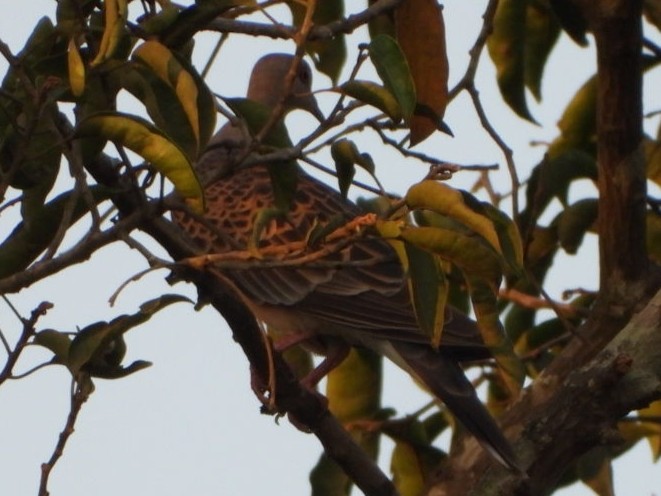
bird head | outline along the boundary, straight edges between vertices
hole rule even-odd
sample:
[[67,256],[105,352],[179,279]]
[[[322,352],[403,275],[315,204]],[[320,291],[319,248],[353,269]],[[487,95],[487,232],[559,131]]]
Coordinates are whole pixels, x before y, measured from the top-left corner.
[[[277,53],[266,55],[258,60],[251,74],[247,96],[250,99],[274,108],[283,98],[286,88],[286,77],[295,62],[295,57],[288,54]],[[322,122],[324,117],[311,90],[312,80],[312,72],[309,65],[301,59],[296,70],[296,75],[288,95],[284,99],[286,112],[296,109],[305,110]]]

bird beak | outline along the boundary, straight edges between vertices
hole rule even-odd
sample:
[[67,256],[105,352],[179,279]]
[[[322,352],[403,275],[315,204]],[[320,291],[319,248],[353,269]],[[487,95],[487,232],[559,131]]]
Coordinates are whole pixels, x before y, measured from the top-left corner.
[[306,111],[314,116],[319,122],[323,122],[326,119],[319,107],[316,99],[312,93],[306,95],[297,97],[297,103],[296,107],[302,110]]

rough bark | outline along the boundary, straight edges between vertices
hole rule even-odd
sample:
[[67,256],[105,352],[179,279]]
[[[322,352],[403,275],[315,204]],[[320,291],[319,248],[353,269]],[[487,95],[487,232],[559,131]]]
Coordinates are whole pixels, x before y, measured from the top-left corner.
[[558,481],[568,466],[580,454],[597,445],[616,446],[622,441],[615,427],[616,421],[630,411],[643,407],[653,400],[661,397],[661,290],[636,317],[589,363],[572,371],[566,377],[544,374],[524,393],[503,418],[507,434],[512,439],[517,439],[515,447],[527,467],[528,477],[512,473],[492,463],[473,440],[465,440],[464,451],[454,458],[429,493],[434,496],[447,495],[531,495],[540,496],[552,493]]

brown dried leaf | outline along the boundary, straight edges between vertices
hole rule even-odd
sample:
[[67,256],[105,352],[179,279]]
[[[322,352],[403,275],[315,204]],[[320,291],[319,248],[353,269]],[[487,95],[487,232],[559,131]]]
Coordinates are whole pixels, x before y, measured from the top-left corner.
[[446,50],[445,35],[445,28],[441,9],[435,0],[409,0],[397,8],[395,15],[397,39],[406,57],[415,84],[417,99],[417,106],[422,112],[416,111],[412,117],[410,124],[412,146],[424,140],[436,130],[442,120],[448,101],[448,80],[449,68]]

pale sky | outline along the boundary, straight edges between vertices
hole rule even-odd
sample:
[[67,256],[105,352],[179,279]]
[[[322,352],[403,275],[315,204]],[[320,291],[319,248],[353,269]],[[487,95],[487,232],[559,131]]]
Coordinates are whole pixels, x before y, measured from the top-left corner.
[[[154,362],[153,367],[117,381],[96,380],[97,389],[83,409],[64,455],[51,474],[50,492],[53,496],[157,494],[161,496],[206,495],[309,494],[308,474],[322,451],[315,437],[299,432],[283,418],[278,426],[272,417],[259,414],[259,403],[250,389],[248,365],[221,317],[210,308],[196,313],[190,305],[178,304],[164,310],[150,322],[128,333],[128,363],[138,358]],[[140,304],[165,292],[180,292],[195,297],[194,288],[181,284],[171,288],[164,283],[165,271],[156,272],[128,286],[112,309],[106,301],[119,285],[147,266],[143,258],[119,243],[100,251],[87,263],[68,270],[9,298],[25,316],[44,299],[56,304],[37,327],[68,331],[137,310]],[[50,367],[23,380],[9,382],[0,387],[0,495],[26,496],[37,494],[41,464],[49,458],[67,416],[70,375],[61,367]],[[515,151],[520,177],[525,178],[544,152],[544,147],[530,147],[530,141],[550,141],[558,134],[555,124],[572,95],[594,71],[593,48],[579,49],[564,36],[547,66],[541,106],[531,102],[531,109],[541,126],[526,124],[505,108],[493,83],[493,71],[485,53],[478,80],[483,102],[498,131]],[[456,138],[436,135],[418,149],[458,163],[501,163],[501,170],[492,177],[499,191],[507,192],[509,182],[501,154],[481,129],[464,96],[451,106],[445,118]],[[293,51],[293,44],[233,35],[208,78],[210,87],[225,96],[242,96],[253,62],[268,51]],[[484,1],[463,2],[448,0],[445,7],[452,81],[457,81],[466,66],[467,52],[480,25]],[[650,495],[661,489],[661,471],[652,464],[649,447],[644,442],[614,465],[617,495]],[[556,267],[546,285],[557,298],[563,289],[572,287],[597,288],[596,241],[590,237],[577,257],[557,256]],[[14,1],[0,0],[0,37],[16,54],[40,15],[54,15],[54,0],[22,1],[19,15]],[[388,189],[399,193],[426,173],[425,167],[383,150],[379,140],[359,140],[361,149],[376,158],[378,175]],[[428,399],[403,372],[388,367],[383,405],[396,405],[400,414],[415,411]],[[0,302],[0,329],[12,340],[21,328],[4,304]],[[293,115],[288,122],[293,137],[303,136],[315,123],[308,115]],[[194,59],[202,68],[216,35],[203,35],[198,39]],[[13,228],[18,213],[10,211],[0,216],[0,240]],[[31,348],[17,370],[22,370],[49,354]],[[469,188],[476,178],[467,172],[450,181],[454,187]],[[554,493],[563,496],[592,495],[590,489],[579,485]],[[355,59],[354,45],[366,37],[364,29],[349,39],[349,63]],[[660,109],[661,100],[658,94],[646,96],[646,111]],[[328,114],[336,96],[320,93],[321,108]],[[592,185],[572,189],[572,198],[583,197]],[[317,76],[314,89],[329,88],[330,80]],[[140,113],[139,105],[125,98],[126,111]],[[383,465],[387,471],[388,443],[384,443]],[[649,133],[656,133],[657,120],[646,124]],[[163,255],[145,235],[139,238]],[[6,72],[6,63],[0,59],[0,74]],[[59,183],[66,184],[66,172]]]

